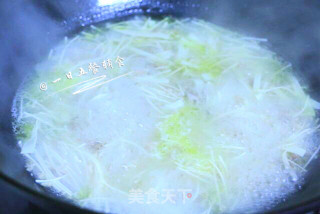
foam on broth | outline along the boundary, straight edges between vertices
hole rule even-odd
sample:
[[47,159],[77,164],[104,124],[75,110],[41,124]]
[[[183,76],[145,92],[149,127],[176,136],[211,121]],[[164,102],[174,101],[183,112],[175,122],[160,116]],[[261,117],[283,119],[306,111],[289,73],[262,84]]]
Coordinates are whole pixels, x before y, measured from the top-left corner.
[[[168,18],[159,21],[141,17],[92,29],[63,42],[51,51],[47,59],[37,65],[33,74],[25,81],[16,97],[13,108],[14,126],[22,153],[26,157],[27,168],[34,176],[37,182],[85,207],[104,212],[129,213],[237,213],[245,211],[253,212],[269,209],[298,189],[318,148],[313,138],[318,128],[315,112],[320,104],[311,99],[292,72],[290,64],[279,60],[275,54],[262,46],[263,39],[246,37],[200,20],[190,19],[177,20]],[[45,83],[46,88],[38,89],[41,82]],[[166,200],[171,190],[171,200]],[[153,192],[153,202],[149,197]],[[124,60],[119,65],[119,58]]]

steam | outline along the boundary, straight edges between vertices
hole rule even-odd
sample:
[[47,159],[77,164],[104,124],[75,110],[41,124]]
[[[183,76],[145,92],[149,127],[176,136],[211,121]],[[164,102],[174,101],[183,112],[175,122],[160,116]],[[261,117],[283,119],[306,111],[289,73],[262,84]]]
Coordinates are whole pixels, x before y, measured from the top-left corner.
[[52,47],[62,33],[62,30],[58,23],[44,14],[40,9],[36,7],[29,1],[17,1],[13,2],[7,1],[1,1],[0,6],[0,20],[1,24],[0,39],[0,92],[1,90],[0,100],[0,171],[13,178],[19,178],[19,182],[23,183],[29,186],[34,185],[31,178],[25,173],[23,161],[17,148],[17,144],[12,132],[11,113],[11,108],[16,91],[24,78],[32,73],[33,67],[35,63],[45,57],[50,47]]
[[306,84],[310,86],[310,92],[313,97],[318,100],[320,99],[319,93],[315,93],[320,90],[320,78],[319,74],[320,70],[320,30],[318,23],[320,19],[320,6],[319,1],[298,2],[286,1],[256,1],[251,0],[247,1],[214,1],[210,19],[216,24],[220,25],[247,35],[262,38],[267,38],[269,42],[267,46],[284,59],[292,64],[294,69],[297,74]]
[[[18,1],[14,3],[7,1],[3,1],[0,9],[1,11],[2,28],[7,30],[2,31],[2,38],[4,42],[1,43],[0,58],[0,77],[1,81],[0,88],[2,95],[0,98],[1,107],[1,119],[7,118],[7,111],[10,107],[12,103],[12,98],[19,84],[23,78],[32,72],[32,68],[35,63],[43,58],[47,53],[49,48],[53,46],[58,39],[58,35],[62,32],[59,24],[47,16],[39,9],[29,2],[23,1]],[[11,126],[7,122],[4,127],[7,129]]]

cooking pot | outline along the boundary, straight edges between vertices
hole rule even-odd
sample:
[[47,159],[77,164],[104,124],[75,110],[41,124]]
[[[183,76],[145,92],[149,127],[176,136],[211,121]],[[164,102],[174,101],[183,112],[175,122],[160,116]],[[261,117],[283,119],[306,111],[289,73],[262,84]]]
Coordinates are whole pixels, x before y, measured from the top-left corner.
[[[158,0],[90,0],[86,1],[70,0],[51,1],[47,0],[20,0],[15,2],[4,1],[0,3],[0,23],[2,27],[0,31],[0,172],[0,184],[13,191],[50,213],[66,212],[71,213],[94,213],[94,211],[80,208],[67,199],[57,196],[35,182],[33,177],[25,169],[25,164],[12,129],[11,109],[14,96],[19,86],[26,76],[32,71],[35,64],[45,58],[51,48],[65,36],[72,36],[92,24],[98,24],[104,22],[115,22],[131,18],[136,15],[152,16],[156,18],[168,16],[178,17],[194,17],[203,19],[234,31],[254,37],[268,38],[267,46],[285,60],[292,63],[293,69],[303,82],[310,86],[307,92],[316,100],[320,101],[320,5],[320,1],[258,0]],[[266,213],[302,213],[320,208],[320,165],[319,160],[315,159],[310,166],[310,172],[305,179],[305,183],[298,192],[284,200],[271,210],[265,210]]]

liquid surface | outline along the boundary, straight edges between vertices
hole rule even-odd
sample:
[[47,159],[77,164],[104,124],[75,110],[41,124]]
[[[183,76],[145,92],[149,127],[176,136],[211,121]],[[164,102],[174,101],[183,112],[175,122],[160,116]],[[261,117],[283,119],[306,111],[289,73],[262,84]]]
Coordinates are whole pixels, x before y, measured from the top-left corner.
[[146,18],[135,19],[92,29],[73,38],[67,39],[50,52],[48,59],[37,65],[33,74],[23,84],[13,106],[14,126],[22,153],[26,158],[27,168],[34,176],[37,182],[85,207],[99,211],[117,213],[231,213],[263,211],[272,207],[297,190],[303,183],[303,178],[317,150],[314,140],[314,134],[318,128],[314,112],[320,105],[307,95],[297,79],[292,73],[290,64],[283,62],[261,45],[265,40],[243,36],[200,20],[177,20],[169,18],[160,21]]

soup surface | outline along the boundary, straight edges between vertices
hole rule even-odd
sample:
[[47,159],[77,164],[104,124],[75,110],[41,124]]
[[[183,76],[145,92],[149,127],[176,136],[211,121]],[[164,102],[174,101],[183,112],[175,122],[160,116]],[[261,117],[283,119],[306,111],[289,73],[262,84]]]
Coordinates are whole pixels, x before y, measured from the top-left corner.
[[22,153],[25,157],[27,170],[31,172],[38,183],[82,206],[99,211],[117,213],[233,213],[262,211],[272,207],[300,188],[310,162],[318,151],[314,135],[318,127],[315,112],[320,104],[311,99],[292,72],[290,64],[282,61],[274,53],[263,47],[266,40],[244,36],[200,20],[166,18],[161,20],[139,17],[131,20],[94,27],[72,38],[68,38],[50,52],[49,56],[35,67],[35,71],[27,78],[17,94],[13,108],[14,128]]

